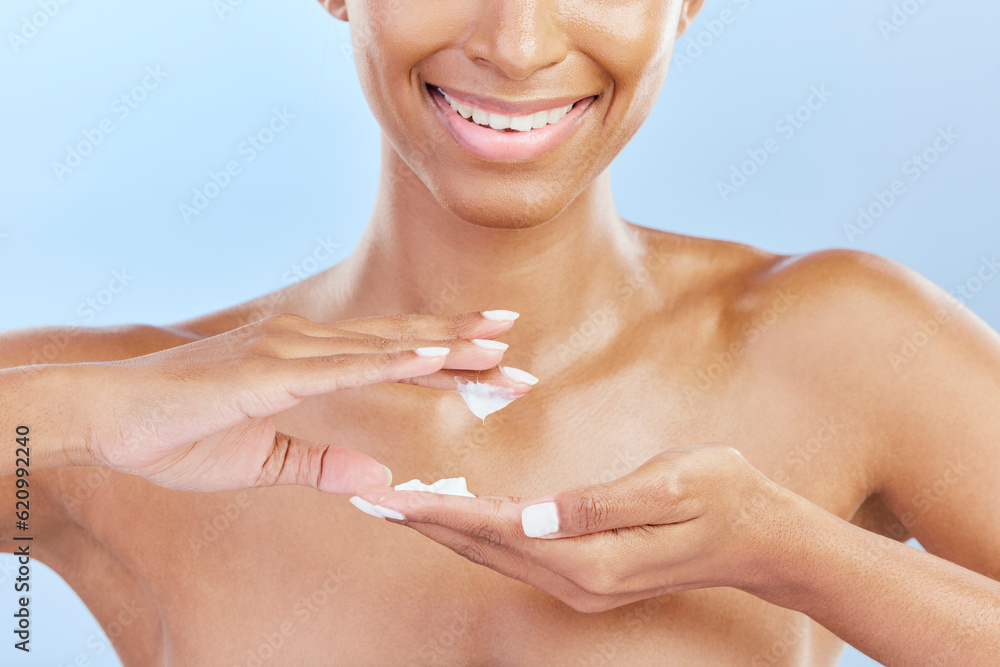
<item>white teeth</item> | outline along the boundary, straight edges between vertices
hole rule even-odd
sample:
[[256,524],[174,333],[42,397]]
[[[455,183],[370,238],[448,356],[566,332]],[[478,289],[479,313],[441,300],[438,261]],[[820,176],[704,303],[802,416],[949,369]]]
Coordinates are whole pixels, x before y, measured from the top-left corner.
[[501,130],[510,128],[511,116],[507,116],[490,113],[488,115],[489,120],[488,123],[490,127],[497,130]]
[[510,128],[519,131],[527,131],[532,129],[533,121],[534,115],[511,117],[510,122]]
[[573,107],[572,103],[564,107],[537,112],[526,116],[508,116],[492,113],[456,102],[441,89],[437,88],[451,107],[464,118],[469,119],[482,126],[487,126],[497,130],[512,129],[518,131],[529,131],[533,129],[539,129],[549,124],[558,123]]
[[548,117],[547,121],[549,124],[553,124],[559,121],[563,117],[564,117],[569,110],[557,109],[553,109],[548,111]]

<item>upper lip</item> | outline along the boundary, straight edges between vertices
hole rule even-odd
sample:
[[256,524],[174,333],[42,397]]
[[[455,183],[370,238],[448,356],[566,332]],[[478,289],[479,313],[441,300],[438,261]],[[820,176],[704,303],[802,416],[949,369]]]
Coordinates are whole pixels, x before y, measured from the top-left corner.
[[575,95],[543,99],[533,99],[527,102],[513,102],[474,94],[435,84],[427,84],[433,87],[439,88],[458,103],[477,108],[490,113],[509,116],[524,116],[542,111],[546,111],[563,107],[595,95]]

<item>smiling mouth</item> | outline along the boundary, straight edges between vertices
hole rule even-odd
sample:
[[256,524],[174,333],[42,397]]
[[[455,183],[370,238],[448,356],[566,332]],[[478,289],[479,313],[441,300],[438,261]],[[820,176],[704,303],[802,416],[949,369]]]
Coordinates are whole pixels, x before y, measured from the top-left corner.
[[577,133],[599,94],[585,97],[563,107],[541,110],[529,115],[509,116],[477,108],[450,98],[450,95],[436,85],[424,83],[431,103],[438,117],[458,145],[465,153],[490,162],[516,162],[523,163],[539,159],[555,150]]
[[558,123],[575,107],[579,104],[597,96],[592,96],[580,99],[569,105],[542,111],[522,116],[503,115],[490,112],[457,102],[441,89],[433,84],[425,84],[428,91],[431,95],[439,94],[443,97],[446,104],[459,116],[467,122],[482,127],[505,133],[529,133]]

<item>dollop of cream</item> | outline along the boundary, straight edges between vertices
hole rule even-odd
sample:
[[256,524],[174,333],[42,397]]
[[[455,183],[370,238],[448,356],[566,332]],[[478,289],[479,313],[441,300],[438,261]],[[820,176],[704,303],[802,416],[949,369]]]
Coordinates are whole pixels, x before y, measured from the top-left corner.
[[467,381],[460,377],[455,376],[455,380],[459,388],[457,390],[464,400],[471,411],[485,423],[485,417],[507,406],[518,397],[511,389],[487,383]]
[[394,489],[398,491],[410,490],[417,491],[422,491],[440,494],[464,496],[475,498],[476,496],[468,491],[465,477],[440,479],[430,485],[423,484],[420,480],[416,479],[395,486]]

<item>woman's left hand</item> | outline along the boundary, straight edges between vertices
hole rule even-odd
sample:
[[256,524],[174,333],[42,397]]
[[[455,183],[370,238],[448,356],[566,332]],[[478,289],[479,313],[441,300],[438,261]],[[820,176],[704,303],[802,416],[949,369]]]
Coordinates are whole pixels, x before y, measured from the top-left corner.
[[385,516],[417,530],[468,559],[546,591],[580,612],[599,612],[666,593],[695,588],[728,586],[755,591],[767,583],[794,507],[803,499],[767,478],[733,448],[714,444],[681,446],[660,453],[628,475],[608,483],[566,490],[527,502],[512,498],[451,496],[412,491],[395,491],[388,487],[369,487],[358,494]]

